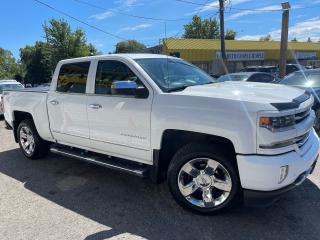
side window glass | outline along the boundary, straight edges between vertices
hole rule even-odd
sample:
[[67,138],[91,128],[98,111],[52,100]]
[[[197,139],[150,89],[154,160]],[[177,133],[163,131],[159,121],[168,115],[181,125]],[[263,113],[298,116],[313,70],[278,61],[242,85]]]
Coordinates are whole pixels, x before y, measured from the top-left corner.
[[263,79],[264,81],[263,82],[269,83],[273,81],[274,79],[275,78],[269,75],[264,75]]
[[90,66],[90,62],[78,62],[80,63],[75,63],[65,64],[61,66],[58,78],[56,91],[66,93],[85,93],[88,74]]
[[258,82],[259,80],[259,74],[254,74],[250,77],[249,78],[247,81],[248,82]]
[[122,63],[117,61],[108,60],[104,61],[99,61],[98,63],[95,82],[95,94],[112,95],[132,96],[135,95],[136,89],[142,89],[140,88],[146,89],[142,83],[136,75],[132,71],[129,67]]
[[258,82],[267,83],[272,81],[275,79],[271,76],[266,74],[256,74],[252,76],[248,81],[253,82]]

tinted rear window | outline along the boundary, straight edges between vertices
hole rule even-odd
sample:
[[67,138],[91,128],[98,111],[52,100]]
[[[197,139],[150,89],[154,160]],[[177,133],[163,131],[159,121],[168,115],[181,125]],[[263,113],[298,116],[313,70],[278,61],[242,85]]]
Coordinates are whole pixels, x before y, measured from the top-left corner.
[[62,65],[60,69],[57,85],[57,89],[55,89],[59,92],[74,93],[85,93],[88,74],[90,66],[90,62],[78,62],[80,63],[76,63],[66,64]]

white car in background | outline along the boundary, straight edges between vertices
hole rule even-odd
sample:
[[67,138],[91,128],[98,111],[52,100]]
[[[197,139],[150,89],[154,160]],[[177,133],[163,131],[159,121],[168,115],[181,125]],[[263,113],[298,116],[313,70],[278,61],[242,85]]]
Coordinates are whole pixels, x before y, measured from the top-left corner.
[[24,87],[24,86],[15,80],[0,80],[0,116],[3,116],[4,111],[3,104],[3,98],[2,94],[4,90],[14,90],[23,89]]

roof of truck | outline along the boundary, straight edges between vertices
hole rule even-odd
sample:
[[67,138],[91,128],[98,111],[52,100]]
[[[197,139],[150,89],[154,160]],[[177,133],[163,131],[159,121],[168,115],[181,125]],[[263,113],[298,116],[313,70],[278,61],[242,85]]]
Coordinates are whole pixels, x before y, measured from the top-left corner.
[[175,57],[159,54],[140,53],[131,53],[125,54],[127,53],[122,53],[120,54],[108,54],[92,56],[77,58],[67,59],[60,61],[63,62],[67,62],[73,60],[77,60],[81,61],[86,60],[97,59],[109,57],[116,57],[114,56],[128,58],[133,59],[137,59],[156,58],[175,58]]

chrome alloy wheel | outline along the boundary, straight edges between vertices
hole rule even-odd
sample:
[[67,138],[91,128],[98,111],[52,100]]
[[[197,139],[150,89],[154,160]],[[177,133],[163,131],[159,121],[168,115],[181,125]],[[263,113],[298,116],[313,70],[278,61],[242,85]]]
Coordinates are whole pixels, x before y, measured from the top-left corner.
[[20,142],[23,149],[27,155],[32,155],[35,149],[35,142],[33,134],[29,128],[24,126],[20,130]]
[[185,164],[184,164],[179,173],[178,178],[178,186],[181,193],[187,201],[196,206],[204,208],[210,208],[218,206],[225,202],[228,198],[230,194],[232,187],[232,183],[230,175],[226,168],[216,161],[212,159],[204,158],[197,158],[191,160]]

